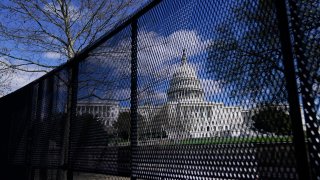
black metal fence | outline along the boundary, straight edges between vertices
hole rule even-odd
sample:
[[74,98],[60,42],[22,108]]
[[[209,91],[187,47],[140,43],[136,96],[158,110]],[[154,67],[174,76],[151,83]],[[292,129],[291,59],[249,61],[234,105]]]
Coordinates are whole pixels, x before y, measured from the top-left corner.
[[46,180],[50,169],[55,169],[57,179],[67,178],[72,180],[72,172],[89,172],[142,179],[207,179],[214,178],[237,179],[320,179],[320,46],[320,2],[311,0],[298,1],[230,0],[199,1],[195,0],[164,0],[151,3],[67,63],[28,85],[0,99],[1,123],[1,162],[4,167],[4,177],[32,179],[36,176]]

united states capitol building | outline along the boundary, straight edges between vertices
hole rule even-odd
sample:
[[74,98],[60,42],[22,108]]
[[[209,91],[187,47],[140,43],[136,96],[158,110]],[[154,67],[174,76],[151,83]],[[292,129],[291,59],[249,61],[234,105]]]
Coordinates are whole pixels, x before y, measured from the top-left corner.
[[168,122],[165,127],[168,137],[176,139],[183,138],[213,137],[214,136],[239,136],[241,127],[244,121],[243,112],[240,107],[225,106],[223,103],[213,102],[209,102],[205,100],[205,93],[195,70],[189,65],[185,52],[184,51],[182,58],[180,67],[173,73],[167,93],[168,100],[166,105],[164,106],[166,115],[161,117],[168,117]]
[[[156,106],[146,105],[138,107],[138,112],[143,118],[138,120],[138,132],[148,132],[151,127],[160,129],[166,132],[167,137],[170,139],[197,138],[203,137],[226,136],[239,136],[245,121],[246,112],[239,107],[235,106],[226,106],[222,103],[218,102],[210,102],[205,100],[205,93],[195,70],[189,64],[185,53],[184,51],[180,65],[172,75],[167,92],[167,100],[165,104],[160,106]],[[77,113],[91,113],[99,117],[101,121],[103,121],[105,125],[109,126],[116,121],[118,115],[122,112],[128,111],[128,108],[122,108],[116,103],[107,102],[105,103],[92,103],[88,104],[84,103],[79,103]]]

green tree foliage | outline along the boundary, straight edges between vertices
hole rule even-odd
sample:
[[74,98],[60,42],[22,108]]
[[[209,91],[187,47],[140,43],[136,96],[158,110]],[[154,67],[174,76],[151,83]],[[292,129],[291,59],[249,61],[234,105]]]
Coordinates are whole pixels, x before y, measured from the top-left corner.
[[[303,50],[303,57],[300,56],[299,61],[302,61],[302,66],[304,66],[306,72],[300,73],[299,76],[303,82],[299,83],[302,86],[300,88],[308,89],[312,89],[312,91],[305,92],[303,93],[308,93],[311,99],[308,100],[303,98],[304,100],[309,101],[310,105],[307,105],[319,112],[313,113],[315,114],[311,113],[312,119],[318,119],[316,113],[319,117],[320,113],[319,103],[313,103],[319,101],[320,97],[320,34],[320,21],[316,20],[320,18],[320,13],[319,2],[312,0],[302,0],[296,2],[297,11],[292,12],[293,20],[294,24],[292,25],[294,29],[299,28],[301,34],[297,34],[297,42],[300,44],[295,44],[297,49]],[[290,3],[291,7],[295,3]],[[295,30],[294,33],[298,33]],[[309,109],[308,111],[314,111]],[[301,68],[298,70],[302,70]]]
[[118,135],[118,137],[125,140],[129,140],[130,138],[131,121],[130,112],[121,112],[118,117],[117,121],[113,124],[113,126],[115,129]]
[[110,139],[110,134],[109,132],[105,130],[105,126],[95,117],[91,114],[82,114],[84,115],[77,116],[75,120],[77,120],[71,124],[73,124],[73,126],[71,126],[73,134],[75,134],[77,138],[78,139],[73,139],[77,144],[79,146],[93,146],[95,145],[100,146],[105,145],[107,144],[109,139]]
[[167,136],[165,129],[165,124],[167,120],[167,112],[164,111],[164,109],[161,109],[159,113],[158,112],[152,120],[151,127],[150,127],[152,134],[152,138],[166,138]]
[[[282,102],[287,100],[286,86],[285,82],[284,73],[285,73],[282,61],[282,55],[278,24],[278,18],[276,14],[276,9],[274,1],[264,0],[250,1],[252,0],[243,0],[234,6],[226,19],[216,27],[214,29],[215,36],[208,50],[209,55],[208,60],[208,72],[213,74],[216,79],[226,86],[231,86],[230,93],[231,97],[238,98],[245,101],[249,99],[267,102]],[[297,14],[300,22],[297,26],[302,32],[301,38],[303,43],[298,45],[303,48],[306,59],[310,62],[309,69],[315,73],[311,73],[315,96],[319,96],[320,73],[319,62],[320,50],[319,52],[320,42],[320,23],[315,20],[320,18],[320,11],[318,4],[312,0],[304,0],[302,1],[294,1],[298,8]],[[297,19],[293,19],[293,23],[298,22]]]
[[271,106],[267,106],[259,108],[257,112],[252,116],[252,119],[253,123],[251,128],[256,131],[263,133],[273,133],[277,135],[289,135],[291,132],[291,123],[289,115],[282,109],[278,107],[273,106],[269,105]]
[[281,47],[279,41],[276,12],[275,7],[272,1],[263,0],[253,1],[245,1],[232,8],[231,18],[225,21],[215,28],[216,37],[209,48],[208,67],[208,72],[213,74],[215,78],[219,80],[223,85],[232,87],[229,92],[231,97],[238,98],[242,100],[256,99],[268,92],[268,96],[264,97],[262,101],[274,102],[286,99],[286,95],[284,77],[284,70],[281,57]]
[[139,119],[139,125],[138,129],[139,133],[139,139],[143,140],[150,139],[157,139],[166,138],[167,136],[165,129],[166,123],[165,125],[166,115],[164,109],[161,109],[161,110],[152,116],[148,119],[147,119],[140,115],[141,119]]

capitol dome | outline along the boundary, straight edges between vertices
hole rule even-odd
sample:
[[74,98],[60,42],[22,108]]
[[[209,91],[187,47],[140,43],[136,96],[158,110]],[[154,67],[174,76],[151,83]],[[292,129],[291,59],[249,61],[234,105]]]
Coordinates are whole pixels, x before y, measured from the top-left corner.
[[203,90],[200,82],[194,69],[188,64],[186,56],[185,49],[183,52],[182,61],[180,67],[174,72],[171,80],[169,89],[167,93],[169,102],[170,101],[202,101],[203,99]]

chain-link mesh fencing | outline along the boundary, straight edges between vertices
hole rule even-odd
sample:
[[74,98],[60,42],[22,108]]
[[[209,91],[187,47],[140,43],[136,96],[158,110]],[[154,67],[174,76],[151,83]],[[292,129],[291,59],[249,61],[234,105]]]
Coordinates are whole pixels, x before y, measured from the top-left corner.
[[[59,69],[0,100],[1,111],[7,130],[3,131],[3,140],[8,148],[3,150],[4,154],[3,158],[8,165],[28,167],[25,173],[31,178],[36,171],[41,178],[48,175],[48,169],[58,169],[57,176],[63,171],[87,172],[141,179],[299,179],[306,178],[319,179],[319,42],[319,25],[317,20],[320,16],[319,1],[280,1],[223,0],[207,1],[186,0],[172,1],[154,1],[87,49],[72,61]],[[304,163],[311,167],[304,169]]]

